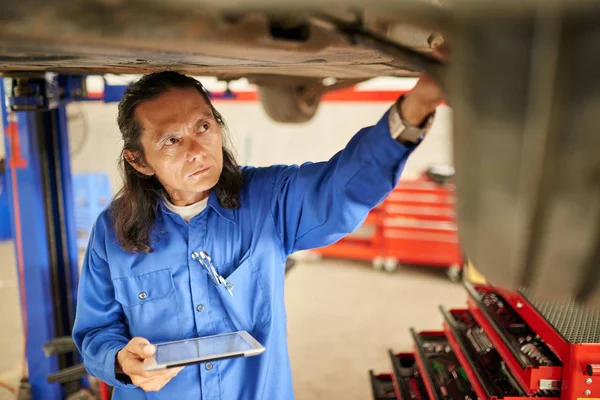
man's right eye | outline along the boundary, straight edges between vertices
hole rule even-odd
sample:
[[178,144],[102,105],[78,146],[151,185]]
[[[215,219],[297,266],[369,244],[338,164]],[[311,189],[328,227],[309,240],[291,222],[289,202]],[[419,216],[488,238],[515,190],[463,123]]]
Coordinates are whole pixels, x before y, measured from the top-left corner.
[[178,143],[179,141],[179,139],[175,137],[170,137],[172,138],[168,138],[165,142],[165,145],[168,146],[174,145]]

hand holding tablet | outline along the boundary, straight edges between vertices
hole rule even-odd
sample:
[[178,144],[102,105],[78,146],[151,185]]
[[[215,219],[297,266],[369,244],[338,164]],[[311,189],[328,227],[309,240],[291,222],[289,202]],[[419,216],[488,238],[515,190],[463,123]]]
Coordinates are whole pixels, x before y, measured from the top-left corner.
[[247,357],[259,355],[265,351],[264,347],[246,331],[241,331],[225,334],[189,339],[178,341],[159,344],[155,344],[156,350],[152,356],[144,360],[143,367],[145,371],[156,371],[204,362],[239,357]]
[[132,383],[147,392],[155,392],[161,389],[183,369],[183,367],[166,370],[150,371],[143,370],[144,360],[154,357],[155,352],[155,348],[146,338],[136,337],[129,341],[127,345],[117,353],[115,365],[115,377],[120,380],[127,383]]

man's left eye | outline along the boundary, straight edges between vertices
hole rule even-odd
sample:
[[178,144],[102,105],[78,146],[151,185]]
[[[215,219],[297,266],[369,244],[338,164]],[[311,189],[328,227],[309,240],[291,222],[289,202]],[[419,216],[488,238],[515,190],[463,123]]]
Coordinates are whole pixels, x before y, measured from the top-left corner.
[[203,123],[200,127],[200,132],[202,133],[208,130],[210,126],[209,125],[208,123]]

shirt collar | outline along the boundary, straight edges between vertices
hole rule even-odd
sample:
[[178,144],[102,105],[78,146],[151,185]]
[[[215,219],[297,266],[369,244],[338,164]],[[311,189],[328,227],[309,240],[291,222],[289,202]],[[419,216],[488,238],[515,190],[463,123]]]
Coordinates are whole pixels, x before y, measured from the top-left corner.
[[[233,209],[229,209],[222,207],[216,194],[213,189],[209,195],[208,203],[207,207],[212,208],[218,215],[232,223],[236,223]],[[166,206],[162,198],[158,202],[157,206],[165,213],[176,214],[169,210]]]
[[235,224],[234,210],[222,207],[216,194],[214,190],[212,190],[209,196],[208,207],[212,208],[218,214],[223,218],[230,222]]

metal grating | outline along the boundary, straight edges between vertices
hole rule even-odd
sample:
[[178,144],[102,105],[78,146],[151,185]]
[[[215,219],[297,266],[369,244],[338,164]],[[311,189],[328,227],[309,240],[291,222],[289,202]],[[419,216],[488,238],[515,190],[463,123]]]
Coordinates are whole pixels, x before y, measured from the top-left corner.
[[596,343],[600,343],[600,309],[589,308],[579,305],[572,301],[558,303],[536,300],[534,296],[526,289],[520,289],[519,291],[522,295],[540,314],[567,342],[573,344]]

